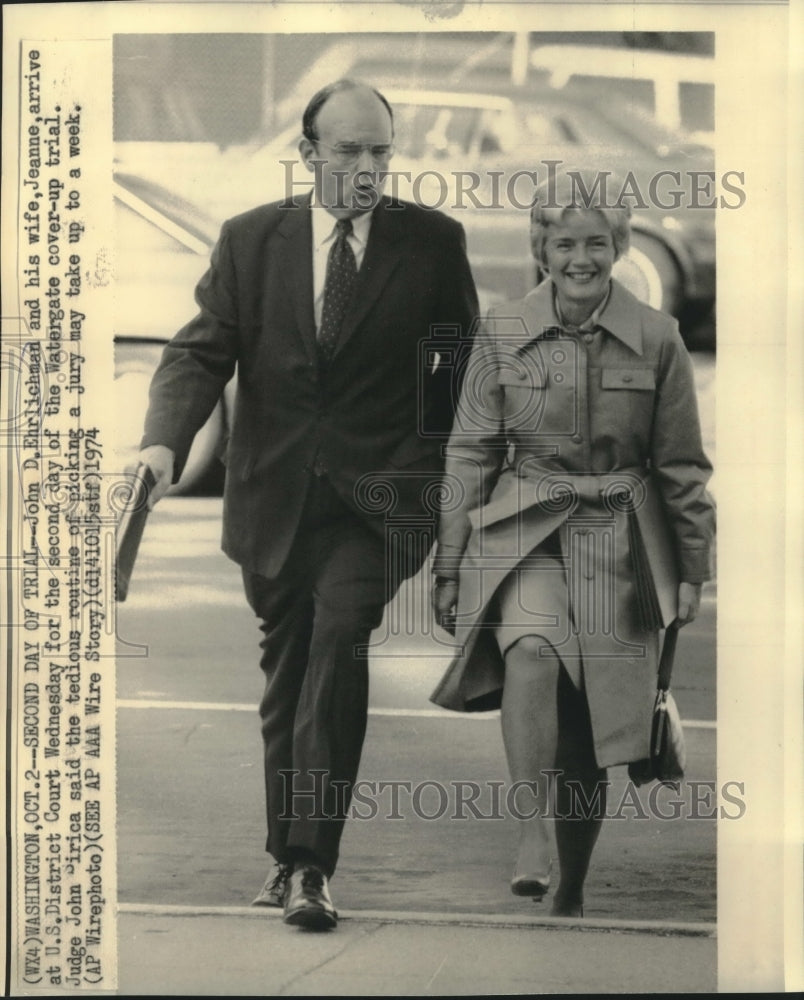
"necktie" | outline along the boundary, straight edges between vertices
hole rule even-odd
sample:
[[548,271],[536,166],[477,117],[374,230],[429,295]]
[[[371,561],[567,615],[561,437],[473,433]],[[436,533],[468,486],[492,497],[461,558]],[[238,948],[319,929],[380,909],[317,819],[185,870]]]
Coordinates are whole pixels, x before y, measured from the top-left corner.
[[353,229],[351,220],[343,219],[336,222],[336,238],[329,252],[325,282],[322,316],[318,336],[319,349],[323,360],[327,363],[333,355],[348,305],[351,298],[357,273],[357,268],[355,256],[347,238]]

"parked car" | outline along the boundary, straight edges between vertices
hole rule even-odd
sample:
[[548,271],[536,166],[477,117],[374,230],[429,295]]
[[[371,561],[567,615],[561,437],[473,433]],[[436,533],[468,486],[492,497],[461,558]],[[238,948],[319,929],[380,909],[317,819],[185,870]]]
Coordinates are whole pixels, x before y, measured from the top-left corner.
[[[715,257],[715,209],[684,206],[663,208],[649,197],[652,179],[661,172],[666,179],[675,171],[686,180],[686,201],[690,201],[691,174],[713,172],[712,148],[662,126],[643,109],[611,98],[601,105],[585,86],[530,87],[511,93],[397,86],[394,79],[378,83],[395,110],[396,152],[390,164],[396,194],[450,212],[465,225],[470,258],[478,283],[509,299],[526,293],[541,277],[530,255],[526,206],[533,191],[523,174],[534,169],[545,175],[547,160],[611,171],[610,191],[618,192],[629,175],[649,204],[633,208],[631,253],[618,266],[618,276],[651,304],[677,316],[689,347],[714,349]],[[195,201],[214,207],[215,216],[225,217],[258,203],[301,192],[313,179],[297,160],[300,110],[291,123],[269,143],[225,150],[191,144],[178,145],[150,159],[130,148],[140,171],[161,169],[165,183],[183,184],[182,192]],[[507,196],[506,181],[519,175],[514,202]],[[467,173],[479,177],[471,197],[466,194]],[[666,200],[673,182],[668,180],[658,189]],[[495,196],[495,183],[503,194]]]
[[[514,199],[502,197],[503,207],[494,209],[493,185],[502,186],[520,172],[535,170],[545,178],[547,160],[611,171],[609,190],[617,194],[630,175],[649,204],[634,208],[632,219],[632,251],[619,266],[619,276],[652,305],[677,315],[684,331],[691,334],[700,317],[712,309],[715,298],[715,210],[682,206],[669,210],[652,203],[649,194],[652,178],[663,170],[683,175],[713,170],[712,150],[661,126],[641,109],[619,102],[596,103],[582,87],[574,91],[528,88],[527,96],[438,90],[405,90],[388,87],[384,91],[394,107],[398,135],[392,168],[397,171],[411,170],[413,177],[431,172],[429,188],[422,184],[418,193],[423,202],[437,205],[444,192],[440,174],[458,184],[456,169],[476,171],[481,183],[474,193],[480,208],[466,204],[454,213],[465,224],[473,267],[480,282],[512,296],[524,294],[540,278],[530,258],[527,220],[528,182],[519,183]],[[456,205],[452,191],[445,205]]]
[[[441,104],[440,131],[449,133],[448,120],[457,118],[467,141],[457,143],[449,154],[452,165],[468,169],[501,168],[510,173],[549,158],[595,166],[604,160],[621,171],[635,171],[643,187],[657,171],[713,172],[714,64],[711,38],[704,32],[691,34],[665,51],[637,33],[623,33],[618,45],[613,33],[520,32],[335,36],[276,107],[275,116],[295,139],[300,111],[313,89],[341,75],[366,80],[386,93],[402,119],[400,103],[411,93],[414,106]],[[715,349],[715,211],[711,209],[665,210],[654,206],[635,212],[631,275],[652,303],[677,315],[689,348]],[[466,218],[472,256],[482,281],[516,295],[539,279],[527,266],[519,275],[512,257],[527,249],[527,236],[517,222],[487,213],[483,224]],[[507,146],[478,140],[488,121],[495,119],[514,141]],[[420,171],[436,165],[421,146],[413,155]],[[401,136],[392,169],[400,169],[405,143]],[[498,266],[487,275],[488,257],[494,257]],[[500,268],[500,252],[508,252],[506,264]],[[532,142],[528,123],[538,123]],[[466,109],[473,103],[478,113],[473,117]],[[274,156],[274,141],[265,150]]]
[[699,54],[618,47],[563,44],[536,45],[530,49],[528,60],[530,73],[545,71],[549,74],[548,81],[551,87],[560,88],[582,81],[604,88],[609,94],[617,92],[631,100],[641,102],[658,122],[673,130],[682,130],[697,141],[714,145],[715,61],[713,57]]
[[[117,171],[113,181],[117,251],[115,280],[114,393],[121,467],[127,465],[137,454],[147,407],[150,382],[167,340],[194,314],[193,289],[204,269],[220,224],[189,201],[178,197],[162,186],[133,175]],[[225,432],[232,389],[195,438],[183,475],[172,493],[189,493],[206,486],[215,489],[221,482],[220,451]]]
[[[530,253],[527,217],[527,182],[521,186],[519,207],[508,202],[492,208],[494,183],[552,160],[610,169],[615,177],[630,170],[642,190],[658,170],[711,170],[711,151],[659,126],[652,118],[611,103],[601,109],[585,94],[529,88],[527,98],[462,90],[408,89],[389,85],[382,88],[395,110],[397,152],[391,162],[392,170],[419,180],[414,191],[399,177],[398,193],[452,213],[466,228],[469,256],[484,307],[493,300],[523,296],[541,277]],[[286,194],[290,168],[296,195],[312,180],[297,161],[298,126],[293,124],[267,145],[220,150],[205,144],[120,144],[114,191],[117,220],[117,309],[115,370],[122,440],[135,451],[147,403],[148,385],[164,344],[195,311],[192,293],[225,217]],[[653,206],[633,211],[631,251],[616,267],[615,274],[641,298],[678,316],[688,347],[714,348],[715,256],[714,209],[680,209],[668,212]],[[176,492],[186,492],[219,482],[221,454],[234,396],[232,384],[198,436]],[[479,207],[464,192],[463,207],[458,207],[459,171],[476,173],[479,184],[472,190]]]

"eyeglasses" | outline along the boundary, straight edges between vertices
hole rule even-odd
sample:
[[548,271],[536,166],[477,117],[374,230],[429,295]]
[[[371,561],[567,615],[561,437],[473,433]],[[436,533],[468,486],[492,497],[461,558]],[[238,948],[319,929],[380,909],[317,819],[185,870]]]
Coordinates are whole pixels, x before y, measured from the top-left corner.
[[374,164],[380,164],[388,160],[393,155],[394,149],[393,143],[389,144],[369,145],[357,143],[342,143],[332,146],[315,139],[316,145],[321,146],[331,151],[335,160],[344,165],[352,165],[358,162],[363,152],[368,152]]

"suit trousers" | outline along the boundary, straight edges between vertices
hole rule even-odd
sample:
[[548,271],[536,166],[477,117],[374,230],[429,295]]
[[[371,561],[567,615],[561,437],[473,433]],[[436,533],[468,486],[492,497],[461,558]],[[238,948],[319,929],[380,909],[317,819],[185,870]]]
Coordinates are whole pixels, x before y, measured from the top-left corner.
[[381,623],[385,603],[394,589],[387,582],[385,544],[381,535],[372,529],[341,499],[326,476],[312,476],[298,529],[288,557],[277,577],[271,579],[244,570],[245,593],[253,611],[262,620],[261,665],[266,684],[259,708],[263,741],[268,832],[267,849],[278,863],[315,860],[330,877],[337,864],[341,836],[359,766],[366,727],[368,700],[368,659],[365,647],[372,631]]

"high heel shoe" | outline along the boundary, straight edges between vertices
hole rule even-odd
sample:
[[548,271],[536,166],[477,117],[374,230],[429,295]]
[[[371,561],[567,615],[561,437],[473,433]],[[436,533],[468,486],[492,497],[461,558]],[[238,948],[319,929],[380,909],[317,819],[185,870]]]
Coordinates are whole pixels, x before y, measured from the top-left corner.
[[548,862],[547,872],[543,874],[536,874],[532,872],[522,871],[520,865],[520,858],[511,881],[511,892],[518,896],[529,896],[538,902],[549,891],[551,876],[552,863]]
[[512,893],[518,896],[530,896],[536,901],[540,900],[546,895],[549,890],[550,884],[550,873],[545,876],[538,876],[531,874],[516,876],[511,880],[511,889]]

